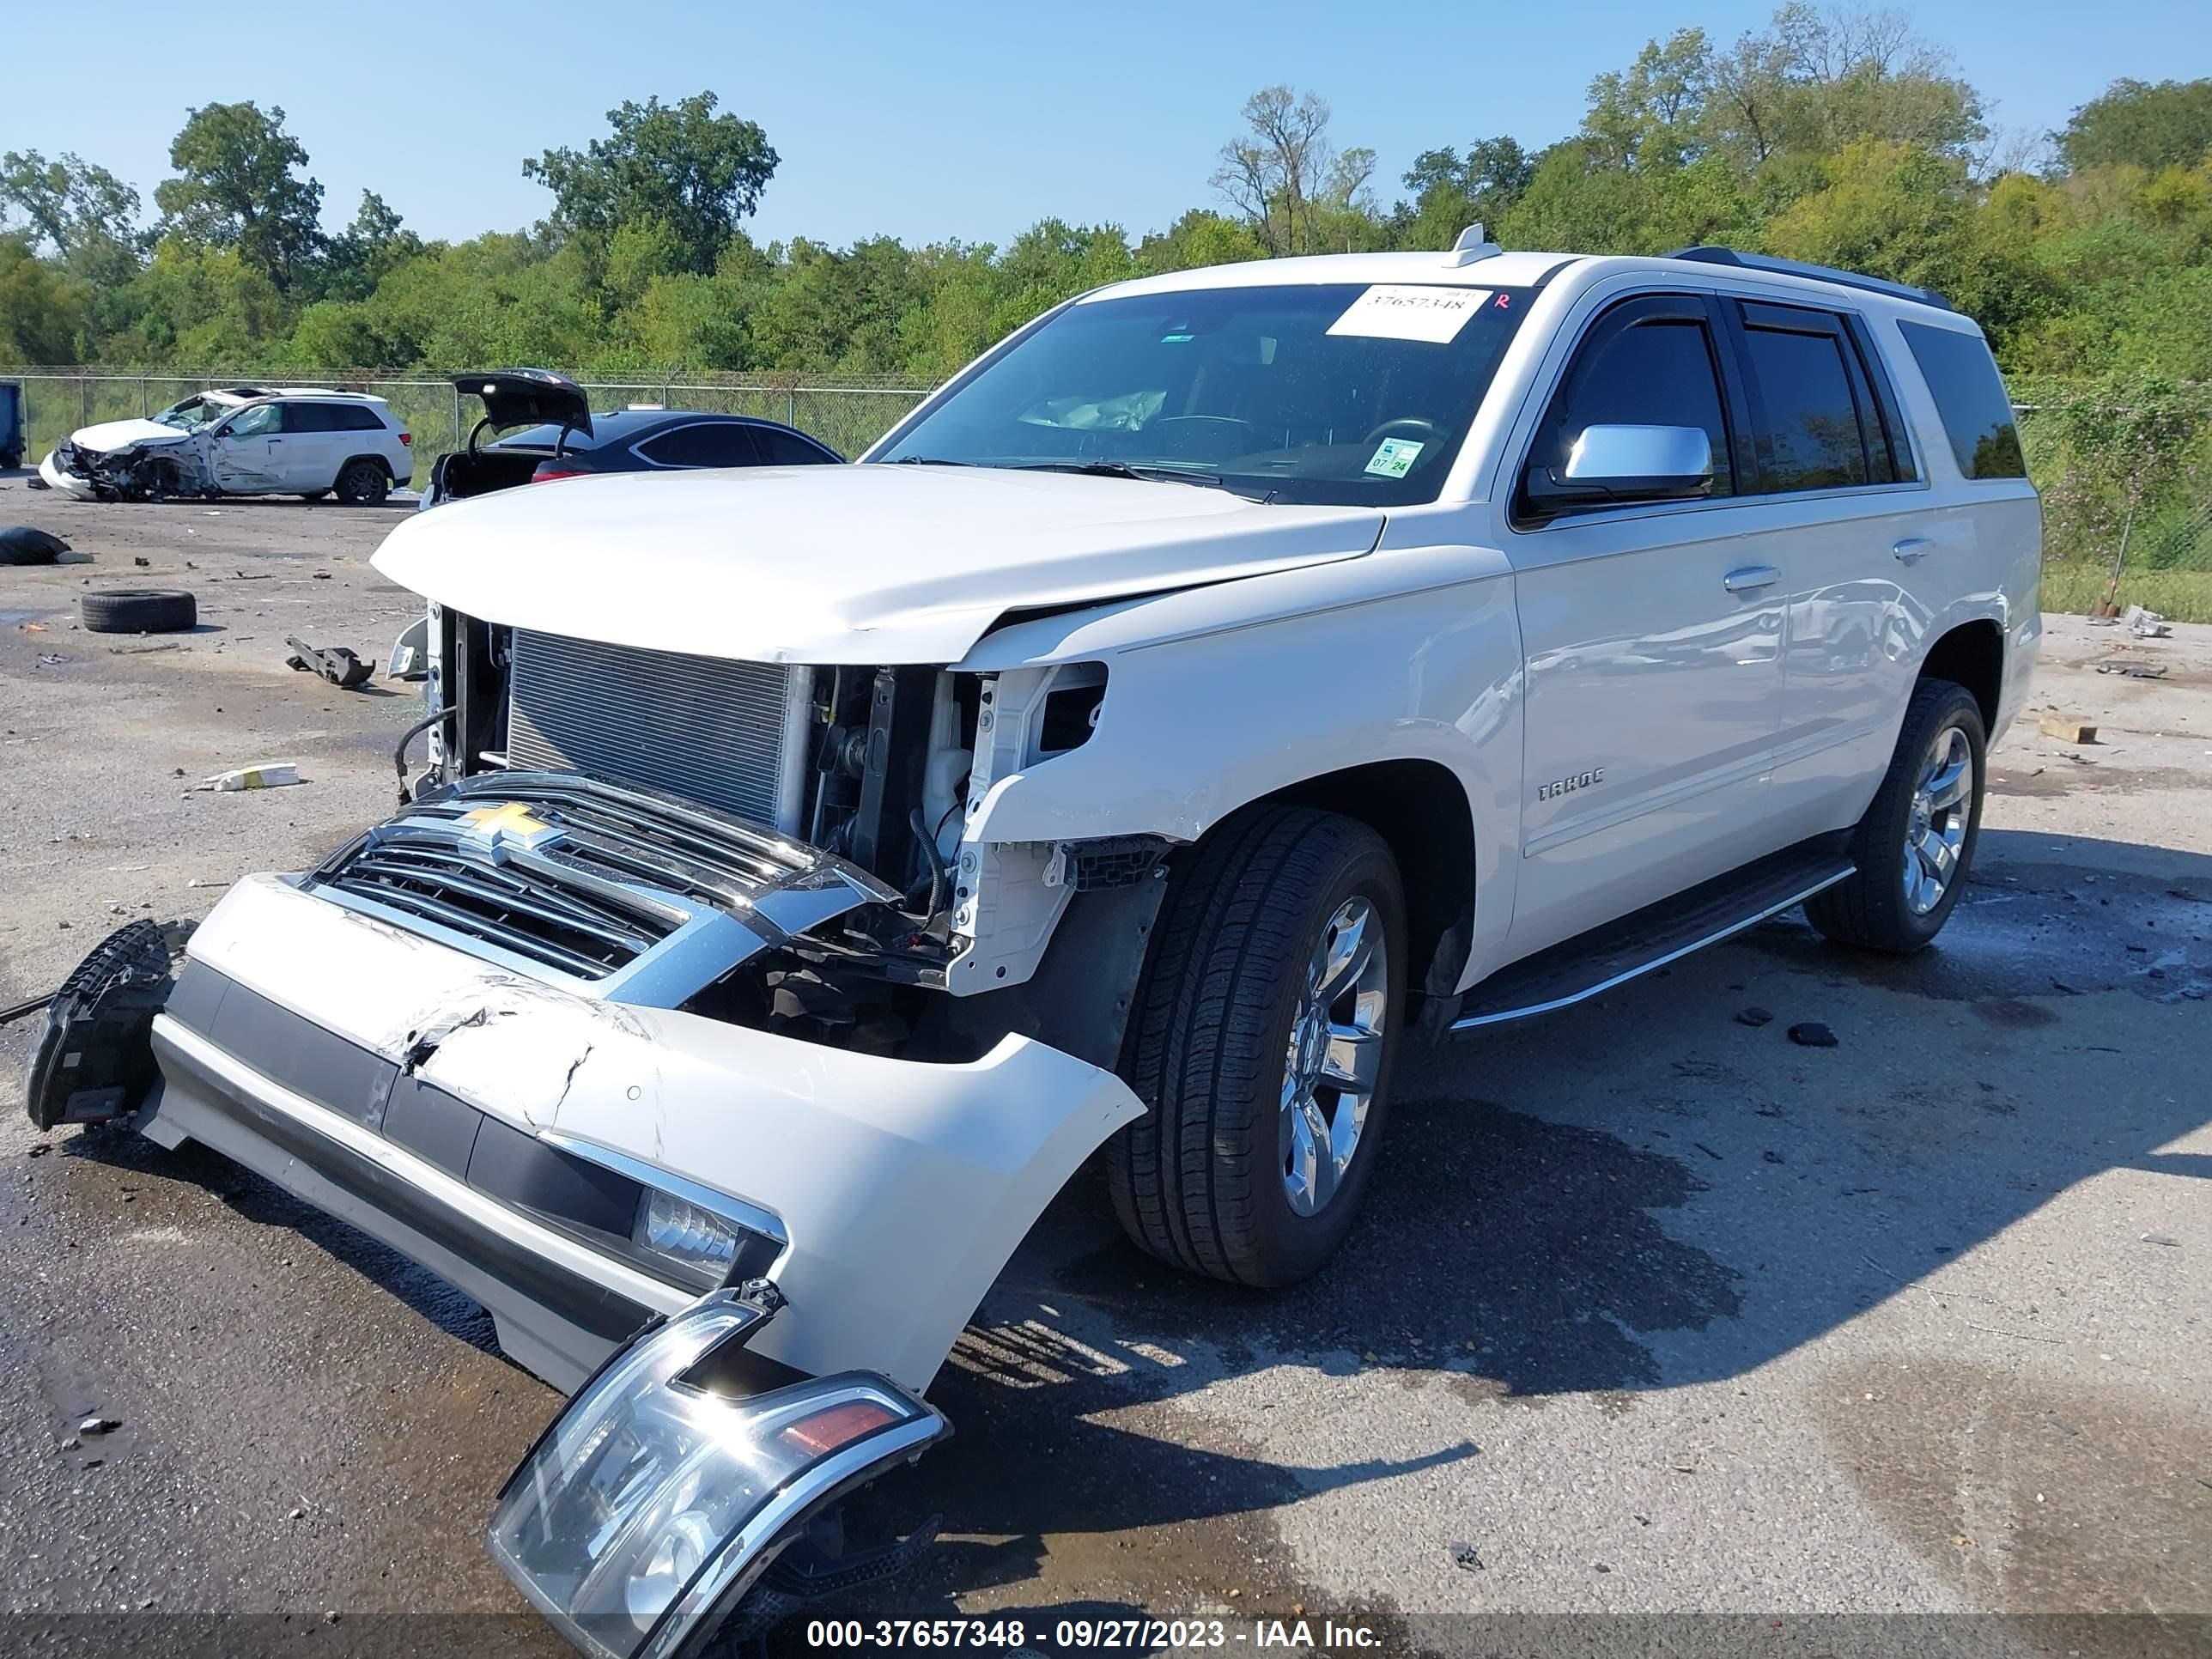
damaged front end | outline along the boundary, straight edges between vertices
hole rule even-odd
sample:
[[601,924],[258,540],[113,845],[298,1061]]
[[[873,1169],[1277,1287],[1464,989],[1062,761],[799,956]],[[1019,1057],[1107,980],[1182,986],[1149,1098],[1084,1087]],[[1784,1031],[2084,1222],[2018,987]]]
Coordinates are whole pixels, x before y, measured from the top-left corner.
[[149,501],[207,494],[214,481],[198,447],[181,434],[178,441],[131,444],[111,450],[95,450],[64,440],[40,463],[40,474],[50,488],[82,501]]

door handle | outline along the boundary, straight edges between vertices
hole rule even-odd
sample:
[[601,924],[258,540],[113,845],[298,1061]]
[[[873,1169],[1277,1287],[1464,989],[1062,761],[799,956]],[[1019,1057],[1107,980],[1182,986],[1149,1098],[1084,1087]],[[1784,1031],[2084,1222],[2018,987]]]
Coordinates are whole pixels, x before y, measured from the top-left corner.
[[1730,593],[1744,593],[1768,586],[1778,580],[1779,572],[1775,567],[1761,565],[1739,568],[1726,574],[1723,579],[1724,588]]
[[1892,551],[1898,559],[1907,563],[1913,562],[1933,549],[1934,544],[1930,538],[1915,536],[1903,538],[1893,544]]

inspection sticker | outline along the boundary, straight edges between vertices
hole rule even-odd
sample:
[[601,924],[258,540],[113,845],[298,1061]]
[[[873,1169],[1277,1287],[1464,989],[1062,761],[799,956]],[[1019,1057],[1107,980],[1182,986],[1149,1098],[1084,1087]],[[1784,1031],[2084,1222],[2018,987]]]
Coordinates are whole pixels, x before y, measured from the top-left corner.
[[1492,296],[1492,291],[1449,287],[1380,284],[1369,287],[1327,330],[1329,335],[1401,339],[1438,343],[1449,343]]
[[1367,473],[1395,478],[1404,477],[1425,447],[1422,441],[1387,437],[1382,441],[1364,470]]

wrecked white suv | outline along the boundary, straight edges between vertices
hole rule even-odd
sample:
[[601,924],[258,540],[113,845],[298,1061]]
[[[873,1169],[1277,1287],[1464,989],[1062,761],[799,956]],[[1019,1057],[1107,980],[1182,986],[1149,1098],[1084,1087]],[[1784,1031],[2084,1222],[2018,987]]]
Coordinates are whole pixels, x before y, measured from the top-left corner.
[[[306,872],[243,880],[202,925],[150,1032],[160,1074],[136,1120],[157,1141],[202,1140],[387,1242],[484,1304],[509,1353],[576,1397],[500,1498],[491,1546],[531,1600],[591,1652],[675,1653],[876,1569],[819,1555],[805,1517],[944,1431],[920,1395],[1018,1240],[1093,1152],[1136,1243],[1191,1271],[1264,1287],[1322,1268],[1373,1178],[1400,1048],[1565,1006],[1800,902],[1831,937],[1891,951],[1925,945],[1955,905],[1974,852],[1987,745],[2020,706],[2039,641],[2039,520],[1997,374],[1976,326],[1923,292],[1706,249],[1662,259],[1503,253],[1472,235],[1451,252],[1292,259],[1159,276],[1085,295],[1028,325],[942,388],[855,465],[591,477],[459,502],[398,527],[374,562],[429,600],[428,761],[396,812]],[[80,1111],[65,1087],[32,1091],[49,1117],[127,1109],[122,1083]]]
[[374,505],[411,476],[411,435],[385,399],[362,393],[318,388],[269,388],[244,386],[195,393],[149,418],[104,422],[78,429],[46,457],[38,471],[49,488],[79,500],[107,501],[289,493],[313,501],[333,495],[349,503]]

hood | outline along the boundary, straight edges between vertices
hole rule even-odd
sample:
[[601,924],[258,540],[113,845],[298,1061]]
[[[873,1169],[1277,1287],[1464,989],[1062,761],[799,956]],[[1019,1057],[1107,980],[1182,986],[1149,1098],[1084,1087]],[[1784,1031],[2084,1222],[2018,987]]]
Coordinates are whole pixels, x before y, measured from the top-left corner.
[[134,418],[101,423],[76,429],[70,440],[76,447],[99,454],[137,445],[179,442],[193,435],[185,430],[145,419]]
[[1089,603],[1359,556],[1377,544],[1385,515],[1355,507],[1261,505],[1224,490],[1173,483],[981,468],[851,465],[595,476],[534,484],[450,504],[399,525],[373,560],[380,573],[436,602],[492,622],[638,647],[732,659],[816,664],[936,664],[957,661],[1009,611]]
[[451,380],[459,392],[480,398],[494,428],[538,423],[572,428],[590,435],[592,429],[586,393],[578,383],[551,371],[534,368],[512,368],[458,374]]

